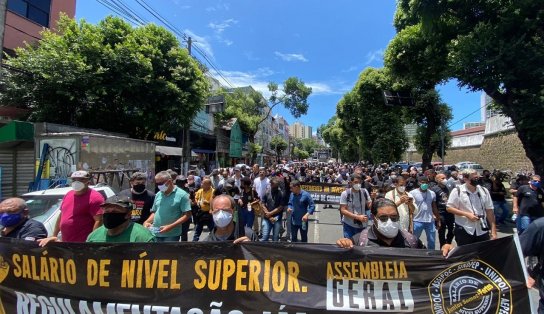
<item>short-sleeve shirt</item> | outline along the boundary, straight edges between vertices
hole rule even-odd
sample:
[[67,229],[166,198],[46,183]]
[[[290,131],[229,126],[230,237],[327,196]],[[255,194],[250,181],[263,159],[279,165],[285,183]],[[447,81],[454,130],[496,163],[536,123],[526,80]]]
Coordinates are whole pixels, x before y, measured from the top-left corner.
[[[364,191],[362,189],[358,191],[351,189],[347,189],[341,193],[340,200],[340,205],[347,205],[347,210],[357,215],[365,215],[366,203],[367,202]],[[359,228],[359,229],[367,227],[367,223],[356,224],[352,218],[346,216],[342,216],[342,222],[354,228]]]
[[419,189],[415,189],[409,192],[414,199],[414,203],[417,209],[417,212],[412,220],[418,222],[428,223],[433,221],[433,210],[432,203],[436,201],[436,193],[428,189],[424,192]]
[[132,202],[136,208],[132,212],[131,216],[131,220],[137,223],[142,224],[145,222],[150,215],[150,210],[153,204],[155,196],[153,192],[146,190],[140,194],[132,193],[131,189],[127,189],[120,192],[118,196],[125,196],[129,198]]
[[257,193],[260,199],[262,200],[263,198],[270,186],[269,179],[265,177],[262,181],[260,177],[256,177],[258,178],[255,178],[253,186]]
[[538,217],[544,216],[544,208],[543,204],[544,200],[544,193],[542,189],[538,189],[534,190],[528,185],[524,185],[519,187],[516,194],[519,207],[519,214],[523,216]]
[[[471,192],[467,189],[465,184],[464,184],[452,190],[448,198],[447,207],[455,208],[460,210],[480,216],[484,216],[487,209],[493,210],[493,204],[489,193],[485,188],[478,186],[475,192]],[[468,234],[473,235],[476,231],[476,235],[479,236],[487,233],[487,231],[483,231],[479,221],[471,221],[467,218],[459,215],[455,215],[455,224],[463,227]]]
[[[154,213],[154,218],[153,223],[154,227],[159,227],[168,225],[174,222],[180,218],[187,212],[191,212],[191,207],[189,199],[189,194],[176,186],[169,195],[165,195],[163,191],[156,194],[153,206],[150,212]],[[173,237],[181,235],[182,226],[179,224],[168,232],[156,234],[157,237]]]
[[95,222],[94,217],[103,213],[100,206],[104,201],[103,196],[98,192],[89,188],[83,195],[76,195],[74,190],[68,192],[63,199],[60,208],[61,213],[60,228],[63,242],[85,242],[88,236],[93,230]]
[[120,234],[113,236],[108,235],[108,229],[102,226],[93,231],[87,238],[87,242],[95,242],[118,243],[141,242],[155,242],[155,238],[151,232],[146,228],[139,224],[131,222],[127,228]]

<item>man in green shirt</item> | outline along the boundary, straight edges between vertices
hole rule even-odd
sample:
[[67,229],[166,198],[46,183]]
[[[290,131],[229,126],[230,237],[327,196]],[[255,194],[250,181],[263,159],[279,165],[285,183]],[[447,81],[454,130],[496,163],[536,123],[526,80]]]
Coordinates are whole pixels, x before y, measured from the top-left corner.
[[166,171],[161,171],[155,175],[155,182],[159,190],[155,197],[154,203],[151,209],[151,214],[144,223],[144,227],[151,228],[154,232],[157,242],[179,242],[182,231],[182,225],[191,218],[191,206],[189,198],[189,194],[175,185],[170,174]]
[[155,238],[151,232],[141,225],[131,221],[131,216],[133,208],[133,204],[128,197],[113,196],[109,198],[100,206],[103,211],[103,225],[92,232],[87,238],[87,242],[101,242],[116,243],[139,242],[155,242]]

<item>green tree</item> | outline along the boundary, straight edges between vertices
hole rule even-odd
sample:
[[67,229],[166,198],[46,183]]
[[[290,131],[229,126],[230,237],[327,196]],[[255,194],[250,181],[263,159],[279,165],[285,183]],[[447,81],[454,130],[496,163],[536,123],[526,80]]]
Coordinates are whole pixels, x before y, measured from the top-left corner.
[[262,119],[262,113],[267,105],[265,100],[260,92],[256,91],[250,87],[243,87],[230,90],[224,89],[221,92],[225,97],[226,106],[224,111],[222,112],[215,113],[215,120],[217,124],[221,124],[232,118],[237,118],[243,132],[248,134],[249,140],[251,143],[255,143],[255,135],[257,132]]
[[300,149],[305,151],[312,155],[316,149],[321,148],[321,145],[318,143],[312,138],[301,138],[303,139],[298,139],[296,140],[296,144]]
[[372,163],[379,163],[400,160],[408,145],[403,126],[402,109],[386,106],[383,99],[383,90],[391,90],[392,83],[387,71],[383,69],[367,68],[362,72],[356,85],[352,91],[344,96],[337,106],[337,114],[341,122],[340,126],[352,143],[356,143],[359,159],[367,160]]
[[427,81],[429,86],[454,78],[458,80],[460,86],[466,87],[473,91],[484,91],[492,98],[503,113],[512,119],[527,156],[532,162],[537,173],[544,175],[544,133],[541,129],[541,118],[544,113],[544,62],[544,12],[541,1],[513,1],[485,0],[469,2],[460,0],[443,1],[399,0],[394,23],[398,33],[392,41],[386,54],[387,66],[394,72],[396,77],[419,81]]
[[188,126],[195,115],[202,107],[208,95],[209,85],[198,65],[181,46],[175,36],[163,28],[153,24],[135,28],[120,18],[107,17],[95,26],[82,20],[78,22],[62,16],[56,32],[43,30],[43,38],[38,45],[29,45],[16,50],[16,56],[7,59],[6,64],[20,71],[5,71],[0,100],[3,104],[27,108],[32,112],[28,120],[53,122],[126,133],[139,138],[147,138],[153,131],[178,129],[182,126]]
[[[451,109],[448,105],[442,102],[438,93],[434,90],[426,90],[420,91],[414,88],[412,93],[416,106],[404,109],[404,115],[406,123],[413,123],[417,125],[417,132],[414,143],[416,148],[422,155],[422,168],[426,169],[430,168],[433,155],[435,153],[442,158],[442,148],[444,149],[444,155],[451,142],[451,138],[448,123],[452,119]],[[444,145],[444,147],[442,147],[442,141]]]
[[274,150],[276,153],[276,162],[278,162],[281,156],[282,152],[286,150],[288,146],[288,142],[282,137],[277,135],[272,138],[270,142],[270,146],[274,148]]
[[299,160],[307,159],[310,156],[308,152],[302,149],[300,149],[297,147],[295,147],[293,151],[293,153],[297,158]]

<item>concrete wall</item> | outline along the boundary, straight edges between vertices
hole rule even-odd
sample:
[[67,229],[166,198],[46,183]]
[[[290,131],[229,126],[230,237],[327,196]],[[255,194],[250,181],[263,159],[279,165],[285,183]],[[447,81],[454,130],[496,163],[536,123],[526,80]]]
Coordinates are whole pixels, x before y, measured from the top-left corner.
[[[515,132],[511,130],[509,131],[485,135],[483,142],[481,146],[475,146],[456,148],[450,148],[446,153],[445,163],[451,165],[463,161],[472,161],[480,164],[486,169],[492,170],[495,169],[510,170],[514,172],[524,171],[527,172],[533,172],[534,170],[530,161],[525,155],[525,151],[520,140]],[[421,161],[421,154],[415,152],[408,154],[408,160],[419,162]],[[440,157],[433,155],[433,161],[440,161]]]

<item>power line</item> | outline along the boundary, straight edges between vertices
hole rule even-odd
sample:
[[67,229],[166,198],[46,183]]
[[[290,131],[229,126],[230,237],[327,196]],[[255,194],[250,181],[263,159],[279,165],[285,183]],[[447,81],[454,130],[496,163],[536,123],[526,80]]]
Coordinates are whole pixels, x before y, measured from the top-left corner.
[[96,0],[97,2],[101,4],[108,9],[112,11],[118,15],[122,17],[129,22],[134,25],[143,25],[143,24],[127,15],[123,12],[117,9],[117,7],[113,5],[107,0]]
[[463,121],[465,119],[478,112],[482,109],[488,105],[486,104],[484,104],[478,109],[472,112],[460,119],[454,122],[449,124],[448,127],[448,128],[458,123]]

